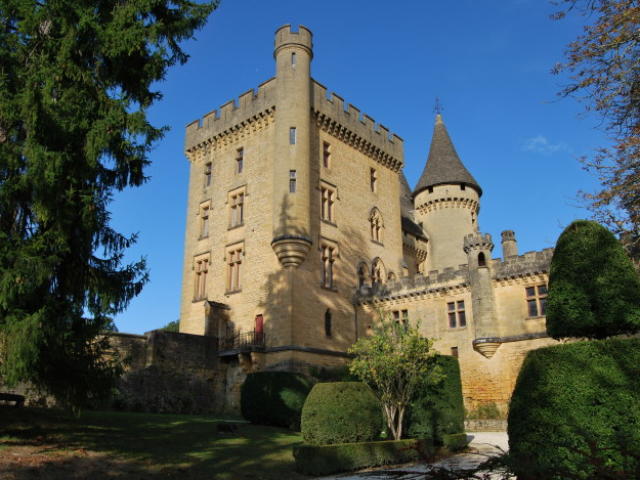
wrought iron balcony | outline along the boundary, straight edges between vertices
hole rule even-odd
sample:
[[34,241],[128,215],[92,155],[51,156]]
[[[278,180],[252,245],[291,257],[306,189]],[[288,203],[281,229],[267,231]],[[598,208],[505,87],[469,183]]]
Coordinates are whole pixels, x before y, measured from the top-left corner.
[[244,353],[256,351],[264,351],[265,343],[265,334],[262,332],[251,331],[249,332],[238,333],[228,337],[219,339],[219,350],[218,355],[223,356],[234,355],[240,353]]

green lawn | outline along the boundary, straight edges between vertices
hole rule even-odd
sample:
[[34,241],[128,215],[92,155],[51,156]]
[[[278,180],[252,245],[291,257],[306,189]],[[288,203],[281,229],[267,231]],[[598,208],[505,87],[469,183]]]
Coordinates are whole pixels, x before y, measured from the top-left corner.
[[[239,424],[238,434],[218,433],[215,418],[207,416],[168,415],[114,412],[86,412],[78,419],[54,411],[4,408],[0,409],[0,477],[19,480],[41,477],[43,468],[48,471],[41,478],[161,478],[234,480],[251,479],[299,479],[308,478],[293,472],[292,446],[302,442],[300,434],[283,429],[243,424]],[[79,470],[89,472],[82,475]]]

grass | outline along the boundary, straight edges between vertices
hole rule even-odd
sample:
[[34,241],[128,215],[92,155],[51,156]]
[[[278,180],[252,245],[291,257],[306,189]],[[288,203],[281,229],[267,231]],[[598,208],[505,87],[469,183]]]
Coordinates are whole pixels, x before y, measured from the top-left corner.
[[210,416],[199,416],[113,412],[86,412],[78,419],[57,411],[0,407],[0,478],[11,480],[25,480],[34,478],[69,479],[135,478],[243,480],[248,479],[263,480],[290,479],[294,480],[308,478],[294,472],[292,446],[302,443],[300,434],[283,429],[241,423],[236,434],[217,432],[216,423],[220,420]]

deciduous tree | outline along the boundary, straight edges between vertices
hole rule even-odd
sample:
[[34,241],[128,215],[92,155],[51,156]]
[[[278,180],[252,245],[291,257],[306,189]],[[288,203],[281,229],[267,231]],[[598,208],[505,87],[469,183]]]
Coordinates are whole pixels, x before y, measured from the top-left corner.
[[626,248],[636,262],[640,261],[640,6],[636,0],[555,0],[566,8],[556,14],[556,18],[562,18],[569,12],[578,11],[590,20],[579,37],[568,46],[566,61],[555,68],[555,72],[569,72],[571,81],[560,93],[564,96],[576,96],[584,100],[587,108],[601,115],[603,127],[611,137],[611,146],[599,149],[593,156],[581,159],[586,168],[597,175],[602,187],[598,192],[584,194],[597,220],[605,224],[624,241]]
[[435,382],[441,379],[440,370],[435,361],[436,352],[433,348],[433,340],[421,336],[417,329],[388,319],[386,314],[381,313],[381,320],[373,335],[359,339],[348,351],[356,356],[350,363],[350,372],[370,385],[381,401],[387,425],[395,440],[399,440],[402,436],[403,421],[406,409],[414,397],[416,390],[427,382]]
[[103,395],[111,386],[116,369],[104,354],[107,345],[99,333],[110,325],[110,316],[124,310],[131,299],[139,293],[147,278],[144,259],[130,264],[123,263],[123,253],[136,239],[122,234],[110,227],[109,203],[114,192],[144,183],[149,151],[166,129],[149,124],[146,111],[162,95],[151,86],[163,78],[168,67],[188,60],[178,44],[203,25],[218,0],[202,3],[186,0],[0,0],[0,328],[7,341],[0,368],[3,382],[31,381],[70,406],[82,406],[90,397]]

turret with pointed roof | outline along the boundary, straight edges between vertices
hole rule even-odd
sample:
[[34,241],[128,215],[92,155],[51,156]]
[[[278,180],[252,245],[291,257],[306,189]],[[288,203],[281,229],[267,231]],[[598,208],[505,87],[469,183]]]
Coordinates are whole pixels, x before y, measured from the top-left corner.
[[443,184],[462,185],[468,186],[474,188],[481,196],[482,190],[478,183],[462,163],[457,153],[448,133],[445,125],[440,114],[438,114],[436,120],[429,152],[425,167],[413,193],[413,198],[422,191],[434,186]]
[[450,267],[457,268],[462,264],[467,263],[467,256],[463,249],[464,236],[478,232],[477,216],[479,209],[479,199],[482,191],[478,183],[462,163],[455,149],[439,113],[436,118],[433,135],[425,168],[413,193],[415,222],[422,226],[429,240],[426,264],[421,267],[422,271],[439,270]]

